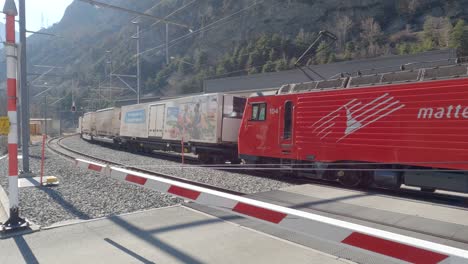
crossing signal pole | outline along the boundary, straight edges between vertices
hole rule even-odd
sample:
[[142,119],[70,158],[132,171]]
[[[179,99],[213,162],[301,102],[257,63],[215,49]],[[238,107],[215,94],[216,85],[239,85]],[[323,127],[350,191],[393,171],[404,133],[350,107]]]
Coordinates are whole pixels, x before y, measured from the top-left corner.
[[[8,116],[10,124],[10,128],[8,136],[8,166],[9,200],[9,218],[2,227],[3,230],[11,230],[27,226],[27,222],[19,216],[18,166],[18,135],[17,100],[17,95],[16,91],[17,81],[17,49],[15,37],[15,18],[17,15],[17,9],[14,0],[6,0],[3,11],[6,16],[6,36],[5,47],[7,70],[7,102]],[[26,144],[29,142],[23,142]]]

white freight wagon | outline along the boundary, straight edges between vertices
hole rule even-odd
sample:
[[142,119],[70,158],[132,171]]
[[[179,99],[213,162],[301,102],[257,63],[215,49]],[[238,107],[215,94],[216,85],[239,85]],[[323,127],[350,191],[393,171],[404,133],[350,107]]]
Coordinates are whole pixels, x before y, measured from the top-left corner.
[[82,125],[83,117],[80,116],[78,119],[78,124],[77,133],[81,134],[82,132]]
[[117,107],[113,108],[109,108],[96,111],[95,115],[96,129],[96,135],[101,137],[105,137],[112,138],[119,136],[120,126],[120,108]]
[[[237,156],[237,136],[246,99],[235,95],[215,93],[159,101],[152,103],[127,106],[122,107],[122,117],[120,130],[121,137],[134,143],[135,147],[153,149],[192,152],[198,155],[203,162],[222,162],[222,160],[238,161]],[[212,160],[214,156],[220,160]]]
[[149,104],[138,104],[134,105],[123,106],[121,109],[120,135],[119,136],[133,139],[142,138],[148,138],[148,110]]
[[89,113],[85,113],[82,120],[82,134],[85,135],[92,136],[95,131],[95,112],[87,112]]

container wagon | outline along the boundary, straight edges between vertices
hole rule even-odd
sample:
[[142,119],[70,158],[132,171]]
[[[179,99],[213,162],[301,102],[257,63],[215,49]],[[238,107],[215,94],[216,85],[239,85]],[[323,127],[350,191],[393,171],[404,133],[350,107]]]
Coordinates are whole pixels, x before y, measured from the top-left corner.
[[122,144],[134,150],[150,151],[155,150],[172,151],[196,154],[202,163],[223,163],[228,160],[234,163],[239,162],[237,148],[238,132],[246,99],[242,97],[226,94],[217,93],[192,96],[142,104],[126,106],[122,107],[120,127],[120,139]]
[[96,127],[95,133],[93,136],[93,140],[94,140],[106,143],[115,143],[119,141],[120,129],[120,121],[121,109],[117,107],[111,108],[103,109],[96,111],[94,115],[95,129]]
[[95,112],[88,112],[86,113],[85,113],[82,119],[81,126],[82,124],[81,131],[81,137],[85,139],[92,139],[95,134]]

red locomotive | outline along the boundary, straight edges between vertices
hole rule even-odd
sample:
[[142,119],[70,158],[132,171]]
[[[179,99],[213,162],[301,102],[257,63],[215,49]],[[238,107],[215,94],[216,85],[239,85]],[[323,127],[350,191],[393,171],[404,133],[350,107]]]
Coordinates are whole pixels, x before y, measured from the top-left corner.
[[399,186],[403,184],[417,186],[427,191],[441,189],[464,192],[468,192],[468,176],[465,172],[468,168],[468,74],[466,65],[459,64],[454,66],[351,77],[332,80],[283,86],[276,95],[250,97],[247,102],[239,134],[239,153],[241,158],[251,164],[274,164],[293,173],[322,179],[337,180],[348,186],[368,185],[372,182],[389,186]]

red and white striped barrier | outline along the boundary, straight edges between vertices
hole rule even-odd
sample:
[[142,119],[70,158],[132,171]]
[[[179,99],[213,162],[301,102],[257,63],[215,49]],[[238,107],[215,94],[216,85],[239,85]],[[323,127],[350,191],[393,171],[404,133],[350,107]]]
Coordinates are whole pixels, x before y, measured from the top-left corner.
[[79,159],[75,160],[78,167],[95,171],[118,180],[187,199],[199,204],[226,211],[275,225],[279,227],[336,243],[361,249],[411,263],[422,263],[426,264],[437,263],[468,263],[468,251],[411,237],[393,233],[306,212],[255,200],[188,184],[125,169]]
[[16,92],[17,86],[17,47],[15,41],[15,17],[17,14],[16,3],[12,0],[6,0],[4,6],[3,13],[6,14],[6,34],[5,49],[6,59],[7,91],[7,108],[10,125],[8,137],[8,155],[9,161],[8,165],[9,193],[9,197],[10,213],[9,218],[4,225],[4,229],[12,229],[22,227],[25,223],[25,221],[19,217],[19,206],[18,183],[18,138],[17,129],[18,125],[17,114],[17,96]]

